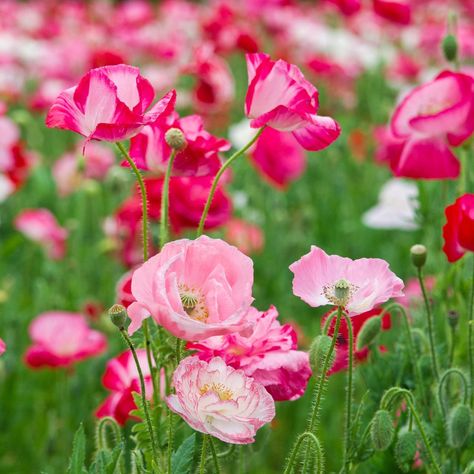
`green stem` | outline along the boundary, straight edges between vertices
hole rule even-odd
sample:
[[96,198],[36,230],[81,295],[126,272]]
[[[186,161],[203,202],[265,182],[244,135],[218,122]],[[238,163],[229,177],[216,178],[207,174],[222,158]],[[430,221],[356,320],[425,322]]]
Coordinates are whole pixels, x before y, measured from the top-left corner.
[[119,330],[127,343],[132,353],[136,366],[139,376],[143,409],[145,414],[146,422],[149,433],[150,438],[152,445],[153,453],[156,460],[157,450],[151,418],[149,412],[148,405],[148,401],[146,397],[146,392],[144,379],[140,364],[133,343],[127,333],[124,327]]
[[161,249],[168,240],[168,224],[169,202],[169,186],[171,175],[173,165],[177,150],[173,149],[170,156],[167,167],[164,179],[162,192],[161,207],[160,234],[160,247]]
[[451,341],[449,357],[449,367],[452,367],[454,360],[454,356],[456,341],[456,328],[453,326],[451,326],[451,332],[450,330],[451,336]]
[[209,194],[200,220],[197,232],[197,237],[200,237],[203,233],[206,220],[210,207],[220,179],[226,170],[226,169],[230,167],[234,161],[247,151],[256,141],[265,128],[261,127],[257,132],[255,136],[243,147],[239,150],[234,153],[222,166],[217,173],[213,180]]
[[348,373],[347,374],[346,400],[345,415],[345,436],[344,451],[343,472],[350,472],[350,455],[349,455],[351,447],[351,413],[353,393],[353,333],[352,322],[349,316],[345,313],[343,313],[348,328],[349,348]]
[[173,412],[168,408],[167,412],[168,430],[168,442],[167,457],[168,473],[171,474],[172,472],[172,457],[174,440],[173,437]]
[[437,381],[439,381],[439,375],[437,359],[436,355],[435,346],[433,324],[431,307],[426,290],[422,273],[421,268],[417,269],[418,278],[422,292],[426,310],[427,314],[428,326],[429,339],[430,347],[432,362],[432,366],[434,375]]
[[199,472],[199,474],[203,474],[205,473],[206,459],[206,454],[207,446],[209,435],[203,435],[203,439],[202,443],[201,454]]
[[472,258],[473,268],[473,272],[471,280],[471,292],[469,305],[468,336],[469,367],[470,373],[470,386],[471,390],[470,397],[470,402],[471,408],[474,408],[474,333],[473,335],[474,327],[474,255]]
[[152,358],[151,343],[149,332],[148,320],[147,319],[142,322],[146,347],[146,352],[148,365],[150,369],[151,376],[153,389],[153,401],[155,406],[157,406],[159,402],[158,398],[159,390],[157,384],[157,366],[153,364]]
[[316,469],[315,473],[322,473],[323,463],[323,457],[321,447],[318,438],[312,433],[308,432],[304,432],[299,436],[291,453],[288,462],[284,471],[284,474],[291,474],[294,464],[297,458],[298,453],[303,442],[307,437],[310,447],[312,442],[314,449],[316,453],[317,462]]
[[457,375],[462,382],[463,388],[463,403],[466,403],[468,398],[468,384],[465,376],[463,372],[459,369],[455,368],[451,368],[444,372],[440,379],[438,386],[438,402],[440,406],[445,422],[447,417],[446,404],[444,401],[443,393],[444,385],[448,380],[451,375]]
[[220,474],[220,468],[218,459],[214,443],[213,438],[211,435],[209,438],[209,442],[211,450],[212,458],[213,458],[214,470],[215,474]]
[[176,365],[180,365],[179,364],[181,360],[181,353],[182,343],[181,339],[177,338],[176,339],[175,355],[176,359]]

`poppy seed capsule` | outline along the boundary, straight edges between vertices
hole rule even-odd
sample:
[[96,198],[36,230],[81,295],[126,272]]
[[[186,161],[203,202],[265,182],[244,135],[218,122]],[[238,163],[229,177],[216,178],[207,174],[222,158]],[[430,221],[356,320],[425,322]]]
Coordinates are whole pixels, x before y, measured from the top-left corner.
[[455,448],[460,448],[465,442],[470,433],[472,421],[472,413],[470,407],[463,404],[459,404],[451,410],[448,422],[448,439],[451,446]]
[[340,279],[335,283],[334,288],[335,299],[339,302],[339,306],[345,306],[348,302],[351,295],[351,287],[348,281],[344,279]]
[[170,128],[165,134],[165,141],[173,150],[180,151],[187,147],[187,142],[183,133],[180,129],[176,128]]
[[365,347],[370,345],[375,339],[381,331],[381,321],[380,317],[375,317],[366,321],[363,325],[358,335],[356,343],[356,350],[359,351]]
[[378,410],[375,414],[371,424],[371,437],[374,449],[377,451],[384,451],[389,448],[394,438],[394,432],[395,434],[392,418],[390,414],[387,410]]
[[114,304],[108,311],[109,316],[112,322],[117,328],[122,329],[124,328],[128,315],[126,308],[122,305],[118,304]]
[[411,247],[410,251],[413,264],[418,268],[422,268],[424,265],[426,261],[427,257],[427,250],[425,246],[420,244],[416,244]]
[[[326,335],[318,335],[313,341],[310,347],[309,353],[310,365],[314,375],[320,373],[325,360],[329,351],[332,342],[332,338]],[[334,361],[335,355],[335,350],[334,350],[329,361],[328,369],[332,367]]]

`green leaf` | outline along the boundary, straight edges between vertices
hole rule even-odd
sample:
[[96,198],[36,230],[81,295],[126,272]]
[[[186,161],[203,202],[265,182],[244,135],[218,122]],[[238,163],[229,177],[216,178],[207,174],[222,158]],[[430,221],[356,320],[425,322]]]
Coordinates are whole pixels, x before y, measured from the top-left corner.
[[195,439],[195,432],[187,438],[184,441],[179,447],[172,455],[172,474],[188,474],[191,469],[194,455]]
[[78,429],[75,434],[73,444],[73,450],[70,461],[67,473],[70,474],[82,474],[87,471],[84,466],[85,458],[85,453],[86,443],[83,425],[81,423]]

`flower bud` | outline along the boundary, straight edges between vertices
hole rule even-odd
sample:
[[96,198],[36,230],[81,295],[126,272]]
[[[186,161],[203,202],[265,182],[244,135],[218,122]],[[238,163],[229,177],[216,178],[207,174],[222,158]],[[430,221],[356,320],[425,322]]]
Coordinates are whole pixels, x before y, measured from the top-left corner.
[[447,316],[449,325],[454,329],[457,326],[459,318],[459,314],[458,312],[454,310],[449,310]]
[[112,322],[117,328],[122,329],[124,328],[128,315],[127,311],[125,307],[119,304],[114,304],[108,311],[109,316]]
[[[318,335],[313,341],[310,347],[309,353],[310,365],[314,375],[320,373],[323,366],[328,353],[332,342],[332,338],[326,335]],[[332,367],[334,361],[336,350],[334,350],[329,361],[328,369]]]
[[165,140],[168,145],[173,149],[177,151],[183,150],[187,145],[185,137],[183,133],[180,129],[176,128],[169,128],[165,134]]
[[458,47],[457,41],[456,37],[452,34],[447,34],[444,38],[442,43],[442,47],[444,55],[447,61],[451,62],[455,61],[457,57]]
[[381,319],[378,317],[374,317],[367,320],[362,326],[357,338],[356,345],[356,350],[360,351],[363,348],[370,345],[375,339],[381,331]]
[[384,451],[389,448],[394,438],[395,433],[392,418],[390,414],[387,410],[378,410],[375,414],[373,419],[371,423],[371,437],[374,449],[378,451]]
[[426,261],[427,255],[427,250],[425,246],[420,244],[416,244],[411,247],[410,251],[413,264],[418,268],[422,268],[424,265]]
[[472,413],[470,407],[464,404],[460,404],[452,409],[448,421],[448,440],[450,445],[455,448],[461,447],[465,442],[470,432],[472,421]]
[[400,469],[404,472],[409,472],[413,462],[417,449],[417,443],[416,445],[417,437],[413,431],[400,431],[394,450],[395,459]]

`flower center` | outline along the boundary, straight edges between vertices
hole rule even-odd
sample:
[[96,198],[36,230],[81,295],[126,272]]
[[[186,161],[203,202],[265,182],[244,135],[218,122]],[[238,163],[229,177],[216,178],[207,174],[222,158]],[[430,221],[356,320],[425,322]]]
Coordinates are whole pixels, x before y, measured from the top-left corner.
[[445,101],[446,102],[431,103],[423,105],[419,110],[419,114],[422,116],[426,116],[435,115],[439,113],[452,105],[447,102]]
[[221,401],[226,401],[232,399],[233,395],[233,392],[221,383],[214,383],[210,384],[206,384],[200,388],[200,394],[203,395],[209,392],[213,392],[218,395]]
[[354,293],[358,290],[358,287],[344,279],[341,279],[331,285],[326,285],[323,289],[323,293],[327,300],[337,306],[346,307]]
[[203,322],[206,322],[208,315],[208,311],[205,303],[205,299],[203,294],[199,290],[192,288],[187,285],[183,284],[179,284],[178,289],[182,305],[184,310],[188,316],[192,319]]

